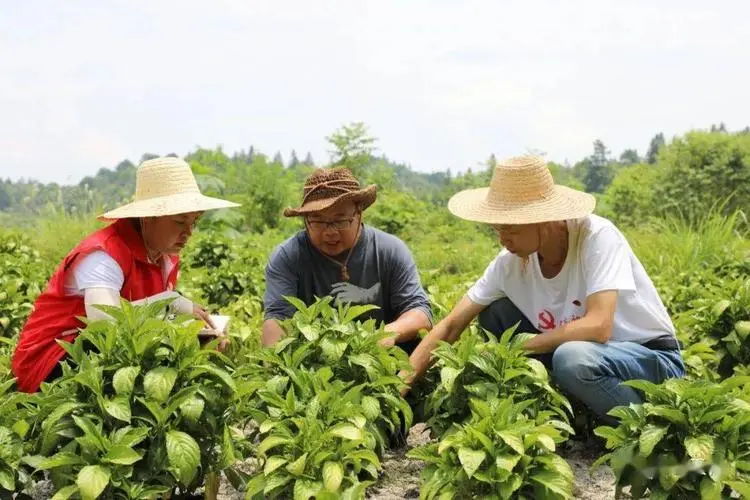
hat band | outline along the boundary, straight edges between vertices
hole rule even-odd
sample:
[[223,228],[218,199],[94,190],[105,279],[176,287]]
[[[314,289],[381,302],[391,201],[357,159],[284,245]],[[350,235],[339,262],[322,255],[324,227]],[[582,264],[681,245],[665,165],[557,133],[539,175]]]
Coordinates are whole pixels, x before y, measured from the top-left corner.
[[[305,190],[302,202],[303,205],[309,201],[324,199],[336,196],[334,193],[327,193],[324,191],[336,191],[344,194],[357,191],[359,187],[358,183],[346,180],[332,180],[319,183]],[[317,196],[312,197],[313,193]]]

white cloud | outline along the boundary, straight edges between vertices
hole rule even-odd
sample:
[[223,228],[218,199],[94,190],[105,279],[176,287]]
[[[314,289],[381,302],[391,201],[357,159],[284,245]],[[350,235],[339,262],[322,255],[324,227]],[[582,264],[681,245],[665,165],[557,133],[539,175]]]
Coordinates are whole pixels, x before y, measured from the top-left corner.
[[37,1],[5,3],[0,8],[0,175],[61,181],[76,180],[102,166],[113,166],[126,156],[136,161],[142,152],[185,153],[198,144],[209,148],[221,143],[228,152],[253,145],[270,154],[295,148],[301,157],[309,150],[319,162],[327,157],[324,136],[347,121],[365,120],[387,155],[422,170],[464,169],[494,153],[502,157],[532,148],[546,151],[551,159],[574,161],[589,153],[593,139],[601,137],[615,154],[630,146],[643,151],[654,132],[675,134],[723,120],[730,127],[744,128],[750,109],[746,95],[750,77],[746,23],[750,8],[745,2],[647,1],[582,0],[573,2],[468,0],[323,0],[315,3],[296,0],[145,1],[95,2],[91,0],[53,4]]

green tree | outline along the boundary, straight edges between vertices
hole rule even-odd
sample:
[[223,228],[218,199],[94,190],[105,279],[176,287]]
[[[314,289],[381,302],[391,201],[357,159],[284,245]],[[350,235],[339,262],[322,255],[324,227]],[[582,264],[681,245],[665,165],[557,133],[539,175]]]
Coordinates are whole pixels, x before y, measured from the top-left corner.
[[272,162],[273,164],[277,164],[283,166],[284,164],[283,158],[280,152],[277,152],[274,156]]
[[305,165],[312,166],[316,165],[313,158],[311,152],[308,152],[303,162],[301,162]]
[[326,140],[332,145],[334,149],[329,151],[331,158],[333,164],[349,168],[357,178],[362,176],[371,162],[377,139],[369,135],[366,125],[361,122],[355,122],[344,126],[335,131],[332,135],[326,137]]
[[641,160],[636,149],[627,149],[622,152],[619,161],[620,163],[626,166],[633,165],[637,164],[641,162]]
[[584,178],[584,184],[587,191],[593,193],[602,193],[610,183],[611,179],[611,162],[608,157],[609,153],[602,141],[598,139],[594,141],[594,152],[590,159],[589,167]]
[[706,213],[718,204],[725,203],[723,207],[727,214],[739,209],[746,209],[750,204],[750,136],[744,134],[728,133],[690,132],[681,138],[677,138],[660,153],[660,164],[665,168],[664,177],[656,187],[656,196],[669,212],[692,218]]
[[653,137],[650,143],[646,156],[646,162],[650,164],[655,164],[658,158],[659,151],[665,146],[665,139],[664,134],[660,132]]
[[606,190],[597,209],[598,213],[612,220],[617,224],[625,226],[634,226],[661,213],[661,206],[656,204],[655,189],[663,174],[663,169],[646,164],[636,164],[620,169]]
[[293,149],[292,148],[290,160],[288,166],[288,168],[296,168],[300,163],[295,150]]

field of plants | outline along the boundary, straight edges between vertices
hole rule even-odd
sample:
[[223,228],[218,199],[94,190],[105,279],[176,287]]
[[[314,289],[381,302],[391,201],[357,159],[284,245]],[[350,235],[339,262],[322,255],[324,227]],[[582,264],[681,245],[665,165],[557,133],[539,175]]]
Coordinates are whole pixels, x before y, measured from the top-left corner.
[[[182,498],[289,498],[298,499],[419,498],[429,499],[508,498],[531,499],[612,498],[618,495],[669,499],[750,497],[750,245],[744,214],[725,205],[692,215],[663,214],[623,227],[635,251],[651,275],[676,324],[689,376],[657,385],[637,381],[629,382],[644,393],[645,404],[612,410],[618,425],[597,427],[589,441],[576,441],[572,406],[554,385],[542,364],[524,355],[520,346],[525,334],[510,331],[494,336],[472,325],[456,344],[440,346],[428,375],[404,398],[398,371],[409,364],[401,350],[378,346],[383,333],[374,322],[358,320],[369,308],[341,306],[324,299],[310,306],[296,302],[297,314],[283,325],[288,335],[273,348],[260,348],[261,299],[264,288],[263,268],[271,248],[301,226],[267,225],[262,231],[232,229],[226,218],[207,219],[184,251],[179,289],[213,312],[231,315],[229,347],[222,353],[197,339],[198,324],[188,318],[165,318],[161,305],[107,310],[117,321],[90,323],[73,344],[67,345],[68,361],[62,377],[32,396],[15,392],[9,359],[21,327],[52,270],[73,245],[96,226],[92,217],[71,214],[38,217],[24,227],[0,229],[0,498],[111,499]],[[445,316],[500,248],[489,229],[453,219],[442,206],[401,191],[384,192],[364,221],[398,234],[412,249],[437,320]],[[624,180],[603,204],[628,196]]]

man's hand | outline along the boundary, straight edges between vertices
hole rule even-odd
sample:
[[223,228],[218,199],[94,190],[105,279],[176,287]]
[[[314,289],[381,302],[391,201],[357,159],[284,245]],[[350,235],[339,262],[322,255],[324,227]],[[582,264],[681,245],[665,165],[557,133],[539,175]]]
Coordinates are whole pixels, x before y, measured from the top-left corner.
[[411,385],[411,376],[412,372],[405,370],[401,370],[397,375],[406,383],[406,387],[402,388],[400,392],[401,397],[405,397],[411,389],[410,383]]
[[193,313],[194,317],[203,321],[212,329],[216,330],[216,327],[212,320],[211,321],[210,315],[203,307],[197,304],[193,304]]
[[391,347],[395,345],[396,341],[396,334],[393,334],[380,340],[378,343],[382,346],[388,348],[386,347]]

